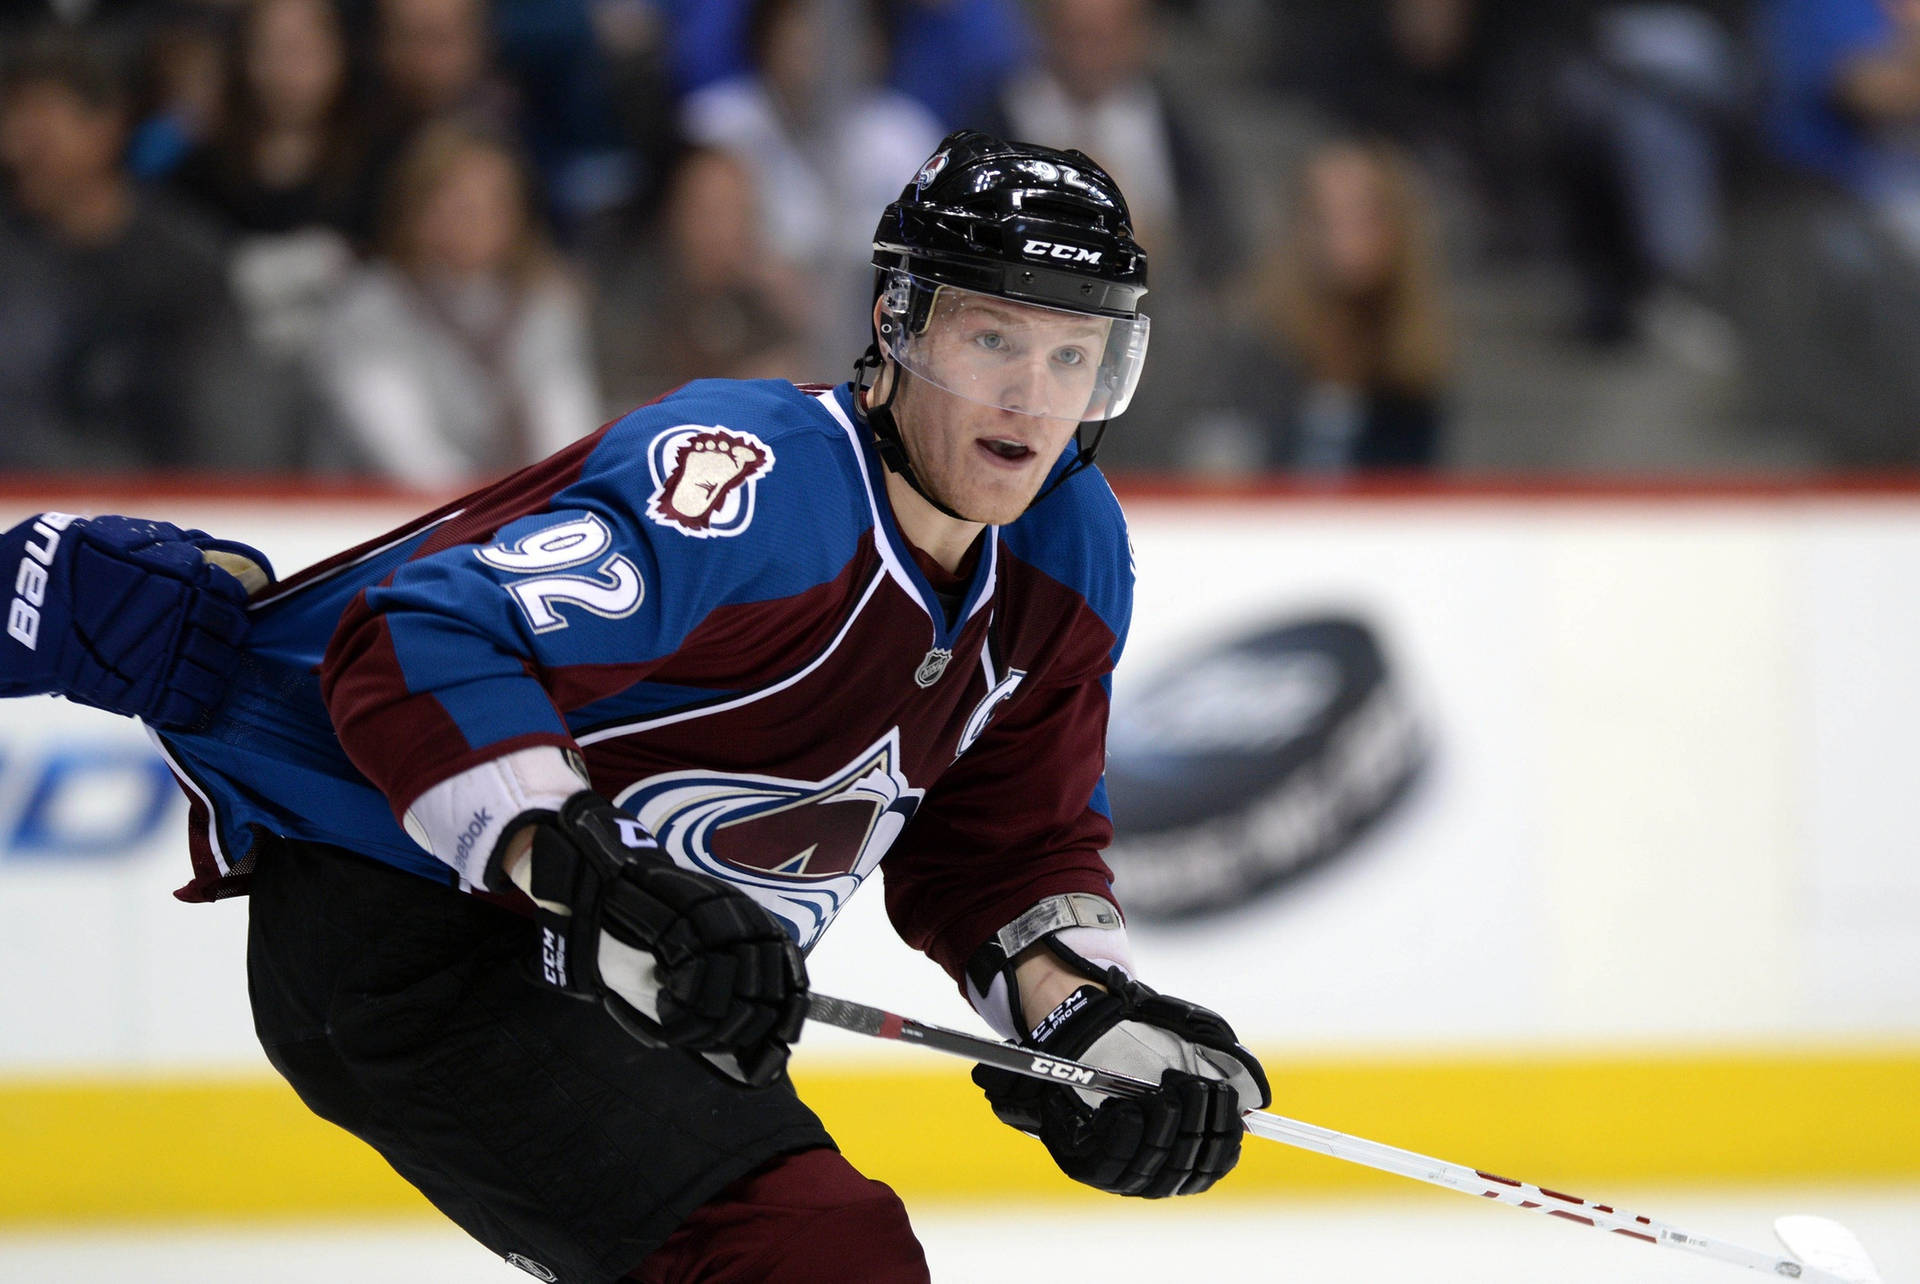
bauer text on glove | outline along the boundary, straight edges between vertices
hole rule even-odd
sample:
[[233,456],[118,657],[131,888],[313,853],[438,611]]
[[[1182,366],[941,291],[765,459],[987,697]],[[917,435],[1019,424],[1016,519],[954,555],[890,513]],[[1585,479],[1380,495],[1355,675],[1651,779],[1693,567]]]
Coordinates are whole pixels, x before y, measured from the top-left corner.
[[90,518],[43,512],[0,535],[0,592],[6,595],[6,631],[0,638],[0,697],[55,693],[71,700],[141,719],[160,730],[189,729],[205,723],[223,698],[239,658],[238,647],[247,630],[247,589],[231,569],[248,567],[259,583],[271,579],[265,556],[251,548],[165,523],[117,516]]

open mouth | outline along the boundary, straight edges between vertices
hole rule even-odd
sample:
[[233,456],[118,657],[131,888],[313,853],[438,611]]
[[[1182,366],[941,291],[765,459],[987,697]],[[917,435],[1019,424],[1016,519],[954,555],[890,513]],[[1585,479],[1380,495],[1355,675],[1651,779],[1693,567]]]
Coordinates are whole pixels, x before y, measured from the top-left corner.
[[984,449],[998,458],[1013,462],[1023,461],[1033,454],[1032,449],[1023,443],[1009,439],[981,439],[979,444]]

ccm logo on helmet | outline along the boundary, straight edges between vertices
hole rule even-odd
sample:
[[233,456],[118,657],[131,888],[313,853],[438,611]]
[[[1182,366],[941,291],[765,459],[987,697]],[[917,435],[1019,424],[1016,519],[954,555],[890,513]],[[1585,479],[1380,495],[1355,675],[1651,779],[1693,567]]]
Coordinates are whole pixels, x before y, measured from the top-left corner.
[[1101,260],[1102,252],[1065,244],[1029,239],[1024,243],[1023,252],[1028,255],[1096,266]]

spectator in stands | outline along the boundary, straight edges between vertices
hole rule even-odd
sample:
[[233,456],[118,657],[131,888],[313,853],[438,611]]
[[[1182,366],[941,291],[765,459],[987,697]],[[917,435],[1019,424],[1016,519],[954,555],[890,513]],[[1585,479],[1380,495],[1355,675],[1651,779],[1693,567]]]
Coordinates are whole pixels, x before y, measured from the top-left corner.
[[1716,276],[1724,231],[1722,200],[1724,143],[1741,102],[1741,69],[1732,39],[1711,3],[1599,4],[1567,55],[1557,81],[1558,151],[1570,218],[1569,242],[1585,288],[1581,333],[1604,343],[1644,334],[1696,365],[1723,370],[1733,358],[1730,326],[1717,312]]
[[625,202],[656,198],[670,146],[672,113],[667,94],[663,25],[650,0],[491,0],[491,21],[499,62],[523,101],[527,147],[542,176],[552,215],[568,234]]
[[347,49],[333,0],[254,0],[243,11],[227,52],[225,110],[216,136],[188,156],[172,177],[175,188],[219,221],[228,234],[229,279],[255,349],[273,365],[272,402],[258,411],[289,423],[291,431],[318,451],[301,462],[318,470],[338,465],[324,450],[339,437],[317,392],[308,361],[331,300],[355,263],[352,242],[363,152],[349,92]]
[[346,47],[332,0],[257,0],[245,10],[229,52],[224,120],[213,140],[188,155],[174,179],[181,189],[232,229],[245,233],[282,234],[317,227],[348,231],[361,156],[348,92]]
[[382,215],[382,202],[391,185],[393,169],[421,130],[436,122],[454,119],[516,139],[522,137],[516,96],[494,65],[486,0],[377,0],[375,11],[376,88],[371,113],[372,122],[356,214],[356,232],[370,240]]
[[915,100],[875,85],[883,34],[867,9],[840,9],[830,0],[754,0],[748,27],[752,73],[716,83],[690,96],[683,105],[682,126],[690,142],[729,151],[746,162],[760,196],[765,249],[816,280],[817,316],[843,318],[835,324],[814,324],[808,378],[838,379],[847,352],[859,352],[868,337],[864,317],[872,278],[870,217],[862,212],[883,206],[898,196],[901,174],[912,174],[943,137],[939,123]]
[[1034,42],[1023,5],[1016,0],[885,0],[892,53],[888,84],[920,101],[944,124],[957,128],[975,125],[990,108],[1006,80],[1031,61]]
[[1437,149],[1477,163],[1484,150],[1494,75],[1504,61],[1503,48],[1525,23],[1515,11],[1524,0],[1287,0],[1289,39],[1282,42],[1281,78],[1286,87],[1300,91],[1341,123],[1395,139],[1422,156]]
[[1259,274],[1258,308],[1271,344],[1271,366],[1285,373],[1285,384],[1270,388],[1271,404],[1285,409],[1271,427],[1270,464],[1308,473],[1335,474],[1357,469],[1430,468],[1439,457],[1449,350],[1439,265],[1409,160],[1390,144],[1346,139],[1321,147],[1305,166],[1283,241]]
[[712,148],[686,150],[673,171],[658,221],[595,277],[600,287],[602,364],[615,411],[653,399],[689,380],[704,377],[805,379],[807,363],[805,336],[813,321],[807,282],[779,260],[762,253],[761,203],[751,173],[737,156]]
[[680,143],[671,68],[671,31],[661,0],[590,0],[594,39],[606,71],[618,129],[634,159],[633,185],[627,207],[651,208],[661,194]]
[[84,45],[58,38],[19,49],[0,80],[0,158],[9,179],[11,203],[0,242],[0,466],[86,469],[279,467],[287,461],[287,445],[246,416],[257,371],[239,333],[213,231],[162,197],[135,187],[121,162],[129,124],[127,94],[116,69]]
[[1234,206],[1212,160],[1213,145],[1196,107],[1173,92],[1159,67],[1166,34],[1150,0],[1046,0],[1035,9],[1042,44],[1038,62],[1008,82],[983,127],[1002,136],[1084,151],[1111,173],[1127,193],[1136,235],[1152,260],[1153,287],[1148,309],[1154,317],[1154,362],[1134,405],[1138,413],[1162,426],[1155,434],[1112,434],[1102,446],[1102,459],[1117,470],[1184,467],[1184,442],[1198,422],[1214,420],[1221,393],[1225,293],[1240,280],[1244,263]]
[[1280,41],[1279,87],[1302,94],[1339,127],[1392,139],[1406,149],[1463,217],[1461,224],[1493,249],[1529,249],[1555,235],[1550,216],[1542,216],[1543,195],[1557,182],[1551,104],[1562,52],[1578,39],[1586,5],[1582,0],[1285,0],[1288,38]]
[[378,8],[377,51],[384,106],[415,123],[456,114],[482,117],[509,109],[502,101],[504,91],[493,71],[487,11],[481,0],[381,0]]
[[360,271],[341,294],[321,341],[319,369],[353,446],[372,471],[407,484],[443,489],[465,485],[543,457],[596,427],[600,421],[581,294],[558,263],[536,224],[527,173],[512,146],[474,128],[446,121],[421,132],[395,170],[377,259]]
[[[1021,0],[834,0],[839,7],[831,21],[860,8],[874,14],[889,37],[890,53],[886,84],[920,101],[942,123],[955,128],[977,125],[1006,78],[1030,60],[1033,41]],[[643,0],[657,4],[669,22],[671,64],[678,89],[685,95],[753,69],[748,30],[753,0]]]
[[1764,74],[1763,139],[1776,166],[1734,226],[1744,270],[1729,275],[1754,398],[1772,420],[1795,431],[1797,447],[1828,466],[1857,469],[1914,466],[1920,455],[1920,265],[1920,6],[1907,0],[1762,0],[1754,30]]
[[204,4],[170,6],[143,31],[135,123],[128,147],[128,167],[138,181],[153,181],[170,175],[193,149],[212,136],[219,126],[224,108],[223,68],[232,16],[229,7]]
[[1762,14],[1760,42],[1769,72],[1768,134],[1775,153],[1783,160],[1835,182],[1876,211],[1914,255],[1920,256],[1920,0],[1768,0]]
[[1225,219],[1221,189],[1195,116],[1155,72],[1154,55],[1164,39],[1150,0],[1047,0],[1038,7],[1042,40],[1040,61],[1006,84],[985,129],[1054,147],[1074,147],[1088,153],[1113,175],[1127,193],[1137,237],[1153,256],[1158,293],[1163,260],[1185,244],[1206,247],[1200,258],[1217,277],[1232,270],[1235,230]]

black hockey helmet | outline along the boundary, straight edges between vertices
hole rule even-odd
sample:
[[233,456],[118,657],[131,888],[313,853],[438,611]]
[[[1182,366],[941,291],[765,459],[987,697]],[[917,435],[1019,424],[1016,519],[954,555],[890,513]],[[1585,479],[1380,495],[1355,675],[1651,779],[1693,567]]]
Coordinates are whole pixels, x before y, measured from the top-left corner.
[[[1134,238],[1126,200],[1109,174],[1083,152],[1005,141],[975,130],[949,134],[880,218],[874,237],[875,298],[885,301],[873,341],[855,369],[863,389],[886,357],[902,369],[964,397],[996,404],[991,397],[955,384],[915,361],[914,337],[924,333],[937,298],[971,294],[1014,301],[1036,309],[1108,319],[1093,391],[1083,402],[1037,412],[1081,420],[1076,457],[1034,501],[1092,462],[1107,421],[1122,412],[1134,392],[1145,355],[1149,324],[1139,307],[1147,288],[1147,257]],[[888,465],[940,510],[959,517],[923,489],[908,464],[888,404],[867,409],[880,450]]]
[[1115,317],[1136,318],[1147,284],[1147,256],[1134,240],[1125,198],[1110,176],[1084,152],[1002,141],[976,130],[951,133],[882,215],[875,232],[873,262],[879,270],[902,269],[922,279],[1040,305]]

